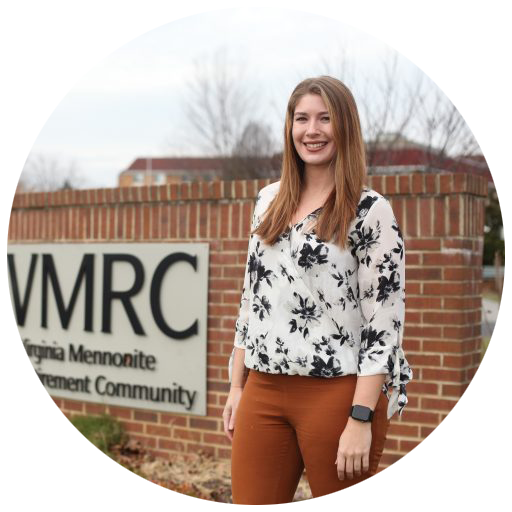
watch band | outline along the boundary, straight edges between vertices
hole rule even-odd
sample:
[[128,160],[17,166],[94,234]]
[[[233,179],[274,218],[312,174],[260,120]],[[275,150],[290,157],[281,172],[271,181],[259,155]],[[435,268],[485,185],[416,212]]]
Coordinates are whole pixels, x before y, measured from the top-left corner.
[[373,418],[374,411],[368,407],[360,405],[353,405],[351,409],[350,416],[352,418],[362,422],[371,422]]

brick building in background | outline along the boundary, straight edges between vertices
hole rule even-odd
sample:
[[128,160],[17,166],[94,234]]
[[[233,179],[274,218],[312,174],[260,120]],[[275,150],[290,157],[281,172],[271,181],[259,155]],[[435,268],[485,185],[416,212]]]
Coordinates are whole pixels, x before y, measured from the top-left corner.
[[119,187],[134,186],[146,186],[198,181],[221,181],[225,179],[228,172],[238,178],[237,173],[237,166],[245,169],[250,166],[252,176],[257,176],[278,181],[280,174],[280,168],[281,155],[277,154],[269,158],[248,158],[237,160],[233,158],[207,157],[152,157],[136,158],[128,168],[119,174],[118,183]]
[[443,154],[438,150],[391,133],[381,137],[378,143],[371,142],[366,143],[367,163],[369,174],[392,174],[414,172],[444,172],[465,173],[483,176],[494,186],[491,173],[483,154],[468,155],[470,156],[460,155],[451,157]]
[[[274,180],[235,180],[89,190],[68,190],[51,193],[18,194],[14,198],[8,234],[8,243],[36,243],[69,242],[89,244],[111,242],[208,242],[210,249],[208,295],[207,362],[207,417],[101,405],[59,398],[53,398],[66,416],[107,413],[121,420],[132,438],[139,440],[156,455],[166,457],[173,452],[189,454],[204,450],[222,458],[230,458],[230,443],[223,433],[222,412],[228,390],[228,360],[232,350],[235,322],[238,312],[247,253],[249,227],[258,190]],[[408,386],[409,405],[400,419],[396,414],[392,419],[380,469],[393,463],[416,446],[437,427],[454,406],[469,384],[481,361],[481,305],[484,210],[488,189],[488,178],[464,173],[417,173],[369,176],[368,185],[389,199],[405,239],[406,257],[406,311],[403,347],[414,372],[414,379]]]
[[[119,174],[118,183],[119,187],[130,186],[157,185],[195,181],[211,181],[232,179],[225,174],[230,169],[234,179],[242,179],[244,175],[237,175],[237,167],[246,167],[250,161],[252,169],[251,178],[269,179],[276,182],[280,177],[282,153],[276,153],[271,157],[247,158],[238,162],[233,158],[205,157],[137,157],[128,168]],[[378,143],[366,142],[368,174],[373,175],[418,172],[430,173],[435,172],[460,172],[485,176],[493,188],[492,176],[483,155],[462,156],[456,157],[440,156],[434,149],[391,133],[381,136]]]

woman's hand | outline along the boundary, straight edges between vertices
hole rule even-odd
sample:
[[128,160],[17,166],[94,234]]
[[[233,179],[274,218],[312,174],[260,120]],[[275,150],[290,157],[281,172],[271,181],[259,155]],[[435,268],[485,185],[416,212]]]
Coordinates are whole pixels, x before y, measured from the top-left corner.
[[229,440],[232,441],[233,433],[235,425],[235,419],[236,413],[241,396],[242,395],[243,387],[233,386],[230,389],[222,415],[224,423],[224,431]]
[[349,479],[355,477],[361,476],[362,472],[367,472],[369,469],[369,456],[372,437],[371,426],[371,422],[361,422],[349,417],[347,424],[340,438],[336,461],[339,480],[344,480],[345,476]]

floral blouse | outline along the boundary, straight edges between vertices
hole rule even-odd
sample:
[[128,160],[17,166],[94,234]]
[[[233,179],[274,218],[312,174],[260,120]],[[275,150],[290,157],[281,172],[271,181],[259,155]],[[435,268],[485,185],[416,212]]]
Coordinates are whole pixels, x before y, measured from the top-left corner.
[[[234,346],[245,349],[245,367],[266,373],[311,376],[330,378],[351,374],[360,376],[387,374],[381,391],[388,397],[388,419],[398,410],[400,415],[407,402],[406,385],[413,377],[402,347],[405,307],[405,262],[403,238],[388,199],[366,186],[361,196],[356,215],[349,226],[347,250],[317,238],[313,227],[319,208],[294,225],[288,227],[273,246],[266,245],[256,234],[250,236],[246,269],[239,312],[235,328]],[[256,202],[251,230],[259,225],[269,204],[279,189],[279,181],[260,189]],[[231,383],[234,353],[233,349],[229,362],[229,379]]]

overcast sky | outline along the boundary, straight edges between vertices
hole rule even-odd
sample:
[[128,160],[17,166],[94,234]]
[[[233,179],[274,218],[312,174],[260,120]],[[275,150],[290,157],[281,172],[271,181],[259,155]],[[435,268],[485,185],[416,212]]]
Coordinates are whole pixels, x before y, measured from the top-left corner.
[[[245,65],[245,74],[241,77],[251,90],[258,90],[258,107],[251,117],[270,125],[276,137],[281,137],[286,103],[295,85],[304,78],[328,72],[344,80],[358,99],[358,79],[364,75],[372,82],[382,71],[382,61],[391,58],[397,53],[386,44],[359,30],[331,19],[286,9],[241,8],[216,10],[181,19],[155,29],[131,41],[107,57],[90,70],[84,70],[84,76],[56,107],[33,145],[31,156],[38,155],[58,161],[63,168],[73,164],[84,179],[82,187],[116,187],[118,174],[139,157],[186,156],[203,155],[201,148],[190,142],[191,130],[186,118],[184,106],[187,95],[187,82],[194,77],[194,59],[210,62],[215,51],[223,48],[235,71]],[[418,67],[398,54],[401,81],[422,74]]]

